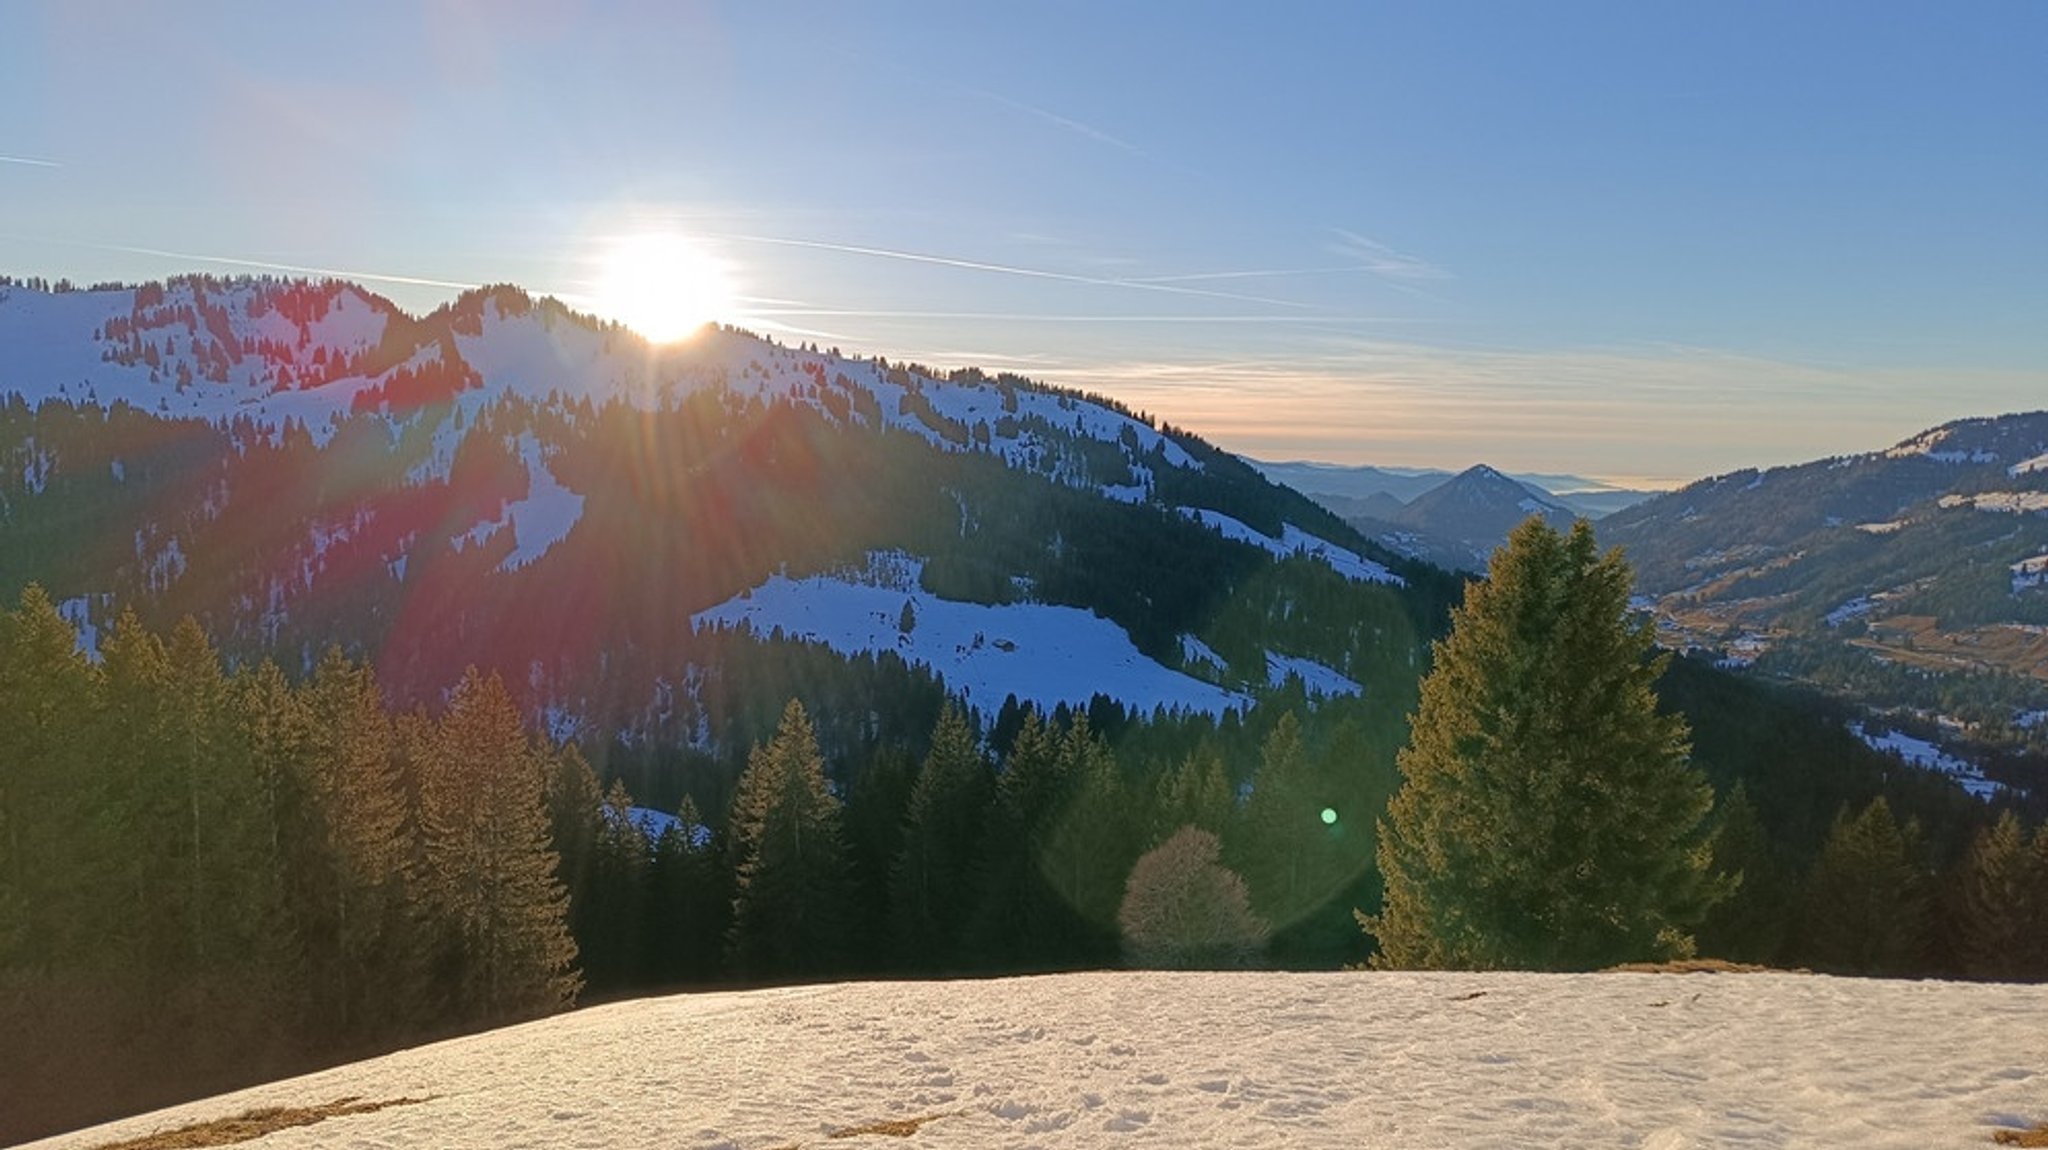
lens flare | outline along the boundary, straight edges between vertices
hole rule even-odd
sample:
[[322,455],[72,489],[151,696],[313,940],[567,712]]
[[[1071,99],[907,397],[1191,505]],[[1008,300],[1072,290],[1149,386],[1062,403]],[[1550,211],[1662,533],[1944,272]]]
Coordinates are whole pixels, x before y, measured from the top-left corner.
[[644,233],[617,237],[607,242],[600,258],[600,269],[591,308],[601,316],[621,323],[653,343],[665,343],[687,338],[712,321],[728,316],[734,303],[726,268],[684,237],[673,233]]

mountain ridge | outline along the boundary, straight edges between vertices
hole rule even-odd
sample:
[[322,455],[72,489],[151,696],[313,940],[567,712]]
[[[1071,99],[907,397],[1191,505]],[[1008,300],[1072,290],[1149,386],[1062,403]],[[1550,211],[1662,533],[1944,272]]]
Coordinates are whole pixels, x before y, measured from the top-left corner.
[[[1133,656],[1187,685],[1145,698],[1227,698],[1276,689],[1277,666],[1326,684],[1359,683],[1366,667],[1410,655],[1370,649],[1362,622],[1326,635],[1285,618],[1303,594],[1344,601],[1412,636],[1434,609],[1403,605],[1409,580],[1437,578],[1359,537],[1334,516],[1223,451],[1100,397],[970,368],[949,372],[780,344],[728,327],[665,348],[507,285],[476,289],[418,318],[352,283],[186,276],[155,284],[64,292],[0,283],[0,539],[0,588],[43,580],[79,624],[103,632],[119,603],[160,615],[194,611],[237,650],[310,652],[337,638],[376,655],[392,682],[417,692],[454,679],[450,654],[482,638],[483,660],[519,673],[537,711],[644,728],[674,683],[704,689],[697,661],[676,654],[750,640],[831,646],[824,633],[752,613],[745,628],[710,628],[704,613],[783,576],[855,580],[877,555],[904,554],[920,563],[920,593],[994,612],[1024,602],[1079,609],[1120,630]],[[975,663],[893,632],[839,656],[895,659],[958,690]],[[1061,643],[989,616],[968,638],[1014,662]],[[549,602],[576,615],[551,639],[511,625]],[[1071,677],[1035,704],[1088,703],[1090,681]],[[643,701],[622,710],[616,684],[621,660]],[[1248,584],[1267,585],[1257,609],[1240,605]],[[657,591],[648,570],[673,572],[670,589]],[[82,520],[96,529],[84,547],[71,540]],[[594,602],[595,587],[626,603]]]

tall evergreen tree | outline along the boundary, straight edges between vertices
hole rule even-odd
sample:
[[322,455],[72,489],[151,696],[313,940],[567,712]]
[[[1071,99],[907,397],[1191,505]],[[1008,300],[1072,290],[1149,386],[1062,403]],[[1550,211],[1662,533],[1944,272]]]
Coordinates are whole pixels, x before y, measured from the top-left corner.
[[1254,775],[1238,849],[1233,852],[1252,892],[1254,908],[1268,921],[1285,926],[1299,920],[1331,892],[1327,870],[1326,829],[1321,817],[1327,798],[1314,775],[1295,713],[1284,713],[1262,745],[1260,767]]
[[1582,520],[1566,538],[1533,517],[1518,527],[1453,614],[1451,635],[1439,643],[1399,765],[1406,779],[1380,826],[1378,860],[1386,882],[1384,910],[1362,923],[1382,947],[1374,963],[1387,967],[1583,969],[1690,953],[1690,929],[1726,886],[1712,874],[1705,821],[1713,795],[1689,764],[1684,722],[1658,711],[1654,685],[1661,671],[1648,622],[1629,621],[1630,571],[1618,553],[1599,554],[1591,529]]
[[1918,824],[1912,820],[1901,826],[1884,798],[1879,796],[1853,817],[1842,809],[1807,880],[1800,960],[1809,965],[1836,973],[1894,975],[1920,973],[1929,945],[1930,886],[1921,860],[1922,846]]
[[669,826],[655,843],[650,869],[650,900],[648,934],[650,976],[656,983],[705,982],[720,973],[732,910],[731,873],[723,864],[711,828],[706,825],[693,798],[686,794],[679,805],[676,823]]
[[1798,891],[1778,859],[1744,783],[1738,782],[1721,801],[1716,812],[1712,854],[1714,870],[1738,882],[1731,894],[1713,907],[1699,928],[1698,941],[1701,954],[1738,961],[1768,964],[1776,961]]
[[0,864],[0,966],[66,967],[89,959],[88,951],[103,945],[96,930],[100,862],[119,846],[98,814],[109,796],[98,792],[89,733],[96,728],[101,675],[76,649],[76,632],[37,585],[28,586],[14,611],[0,613]]
[[497,675],[486,678],[471,667],[453,693],[447,713],[433,729],[421,766],[422,822],[435,912],[443,932],[443,989],[460,1022],[499,1021],[544,1014],[570,1005],[580,987],[575,943],[568,926],[568,896],[557,876],[558,857],[550,842],[543,781],[547,766],[528,741],[517,710]]
[[[292,906],[303,932],[307,996],[319,1030],[353,1040],[373,1040],[401,1033],[424,1006],[418,827],[412,814],[392,724],[373,671],[330,647],[297,697],[304,729],[301,748],[286,770],[296,810],[294,850],[302,860]],[[279,705],[276,669],[266,664],[249,686],[252,709],[274,716]]]
[[993,780],[979,749],[974,728],[958,705],[947,705],[933,733],[930,750],[913,787],[905,817],[904,842],[892,873],[892,907],[901,959],[910,967],[951,970],[961,964],[964,926],[974,907],[974,881],[982,832],[982,818]]
[[2030,946],[2029,930],[2048,885],[2048,874],[2040,871],[2015,812],[2006,809],[1995,823],[1980,833],[1962,863],[1958,880],[1952,888],[1953,937],[1961,973],[1976,979],[2019,980],[2042,975],[2045,957]]
[[1110,961],[1115,953],[1117,934],[1116,916],[1129,870],[1142,850],[1143,825],[1136,818],[1118,763],[1109,746],[1095,734],[1085,712],[1076,714],[1060,743],[1058,775],[1065,780],[1065,799],[1037,836],[1036,859],[1041,876],[1065,910],[1053,917],[1067,927],[1050,937],[1058,963],[1069,965]]
[[1235,800],[1224,761],[1211,744],[1204,743],[1189,753],[1179,764],[1159,773],[1153,823],[1149,837],[1153,845],[1163,842],[1183,826],[1194,826],[1221,839],[1235,809]]
[[736,885],[731,944],[734,968],[745,977],[760,978],[826,973],[837,968],[843,954],[845,854],[840,825],[841,805],[828,786],[813,727],[800,702],[790,700],[773,739],[753,751],[737,785],[729,827]]

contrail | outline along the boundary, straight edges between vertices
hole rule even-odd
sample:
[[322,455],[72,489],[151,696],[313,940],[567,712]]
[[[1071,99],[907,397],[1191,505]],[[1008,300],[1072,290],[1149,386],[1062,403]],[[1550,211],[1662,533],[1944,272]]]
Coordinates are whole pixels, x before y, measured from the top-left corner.
[[1368,272],[1372,269],[1363,265],[1348,265],[1310,268],[1241,270],[1142,277],[1133,277],[1129,283],[1165,284],[1233,279],[1264,278]]
[[226,257],[210,256],[123,245],[89,245],[106,250],[164,258],[352,280],[360,280],[465,290],[479,286],[475,283],[337,269]]
[[19,156],[0,154],[0,163],[9,163],[19,165],[52,168],[59,168],[65,166],[59,162]]
[[704,238],[837,252],[932,265],[1095,286],[1140,290],[1312,311],[1324,309],[1294,301],[1216,291],[1136,280],[1104,278],[889,249],[802,239],[729,234]]
[[921,320],[1123,324],[1179,324],[1183,323],[1264,324],[1414,324],[1429,322],[1411,317],[1324,315],[1311,316],[1142,314],[1136,315],[1102,314],[1068,314],[812,308],[772,308],[748,313],[757,316],[801,316]]

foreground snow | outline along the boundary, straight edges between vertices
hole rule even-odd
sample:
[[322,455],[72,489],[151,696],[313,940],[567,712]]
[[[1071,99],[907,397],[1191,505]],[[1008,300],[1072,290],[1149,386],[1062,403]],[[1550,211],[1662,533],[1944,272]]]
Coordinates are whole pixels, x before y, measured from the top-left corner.
[[[65,1136],[43,1145],[81,1148],[263,1106],[432,1097],[427,1101],[267,1135],[265,1148],[332,1146],[848,1147],[1123,1146],[1635,1147],[1748,1146],[1962,1147],[1988,1145],[1992,1128],[2048,1118],[2048,987],[1891,982],[1785,975],[1153,974],[1099,973],[978,982],[845,984],[631,1001],[405,1052]],[[907,1141],[874,1133],[828,1144],[827,1135],[868,1123],[935,1116]]]

